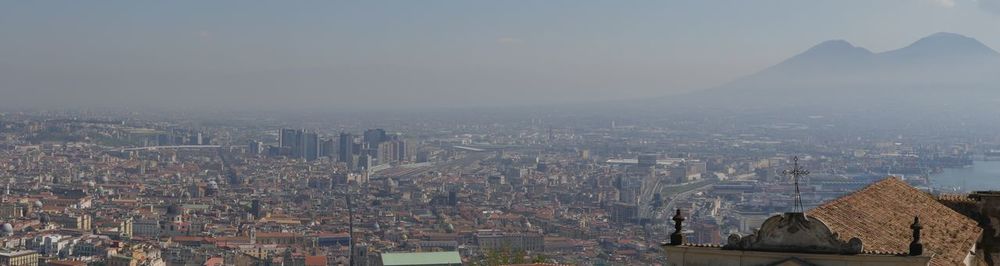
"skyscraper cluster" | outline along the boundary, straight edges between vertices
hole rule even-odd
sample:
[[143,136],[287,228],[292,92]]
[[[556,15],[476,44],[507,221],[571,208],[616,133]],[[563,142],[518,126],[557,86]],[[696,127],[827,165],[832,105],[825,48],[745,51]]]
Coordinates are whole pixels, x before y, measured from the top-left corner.
[[411,149],[406,141],[402,140],[398,134],[387,134],[385,130],[381,129],[368,129],[362,134],[359,140],[355,135],[348,133],[341,133],[339,138],[338,161],[346,163],[351,169],[360,168],[368,169],[376,165],[408,161]]
[[273,155],[283,155],[295,158],[301,158],[310,161],[318,159],[320,157],[332,157],[334,147],[333,140],[320,138],[318,134],[314,132],[310,132],[296,129],[281,129],[279,133],[279,143],[275,151],[269,152]]

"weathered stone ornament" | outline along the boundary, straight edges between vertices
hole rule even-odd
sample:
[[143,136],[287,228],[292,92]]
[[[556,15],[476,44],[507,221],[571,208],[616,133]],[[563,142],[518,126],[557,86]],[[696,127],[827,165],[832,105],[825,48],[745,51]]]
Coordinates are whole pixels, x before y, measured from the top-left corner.
[[846,242],[839,239],[837,234],[832,232],[830,228],[822,221],[816,218],[808,217],[802,213],[786,213],[781,215],[774,216],[766,220],[761,227],[752,234],[745,236],[735,234],[728,236],[728,242],[722,249],[735,250],[812,253],[841,254],[849,255],[863,253],[863,242],[857,238],[852,238]]

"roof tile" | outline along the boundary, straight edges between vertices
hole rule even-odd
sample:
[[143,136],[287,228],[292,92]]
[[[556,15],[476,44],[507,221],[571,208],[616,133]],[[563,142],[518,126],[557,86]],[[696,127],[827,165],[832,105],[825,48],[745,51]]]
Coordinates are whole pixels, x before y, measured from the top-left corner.
[[923,227],[921,239],[927,255],[933,254],[930,265],[961,265],[975,245],[982,231],[975,221],[938,202],[932,195],[916,189],[895,177],[889,177],[851,194],[829,202],[807,212],[809,216],[822,220],[843,240],[848,241],[852,236],[863,240],[865,252],[906,253],[912,239],[910,226],[914,216],[920,216]]

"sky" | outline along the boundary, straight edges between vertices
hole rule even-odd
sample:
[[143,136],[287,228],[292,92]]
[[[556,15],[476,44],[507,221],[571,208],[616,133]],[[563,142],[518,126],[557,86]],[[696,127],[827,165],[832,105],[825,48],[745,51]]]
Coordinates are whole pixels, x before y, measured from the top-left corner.
[[717,86],[777,63],[825,40],[842,39],[877,52],[899,48],[935,32],[951,32],[973,37],[996,49],[1000,48],[1000,0],[840,0],[818,1],[792,0],[605,1],[559,0],[531,1],[418,0],[404,1],[5,1],[0,4],[0,107],[135,107],[152,106],[174,108],[284,109],[377,110],[416,108],[543,105],[657,97]]

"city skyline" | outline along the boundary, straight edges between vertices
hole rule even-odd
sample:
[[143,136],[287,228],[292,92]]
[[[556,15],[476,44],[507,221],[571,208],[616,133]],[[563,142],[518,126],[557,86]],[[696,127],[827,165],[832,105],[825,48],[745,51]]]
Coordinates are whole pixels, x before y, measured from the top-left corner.
[[21,266],[536,266],[955,265],[1000,265],[1000,45],[1000,0],[938,0],[474,1],[470,0],[249,2],[232,0],[152,2],[113,0],[96,2],[11,1],[0,4],[0,265]]

